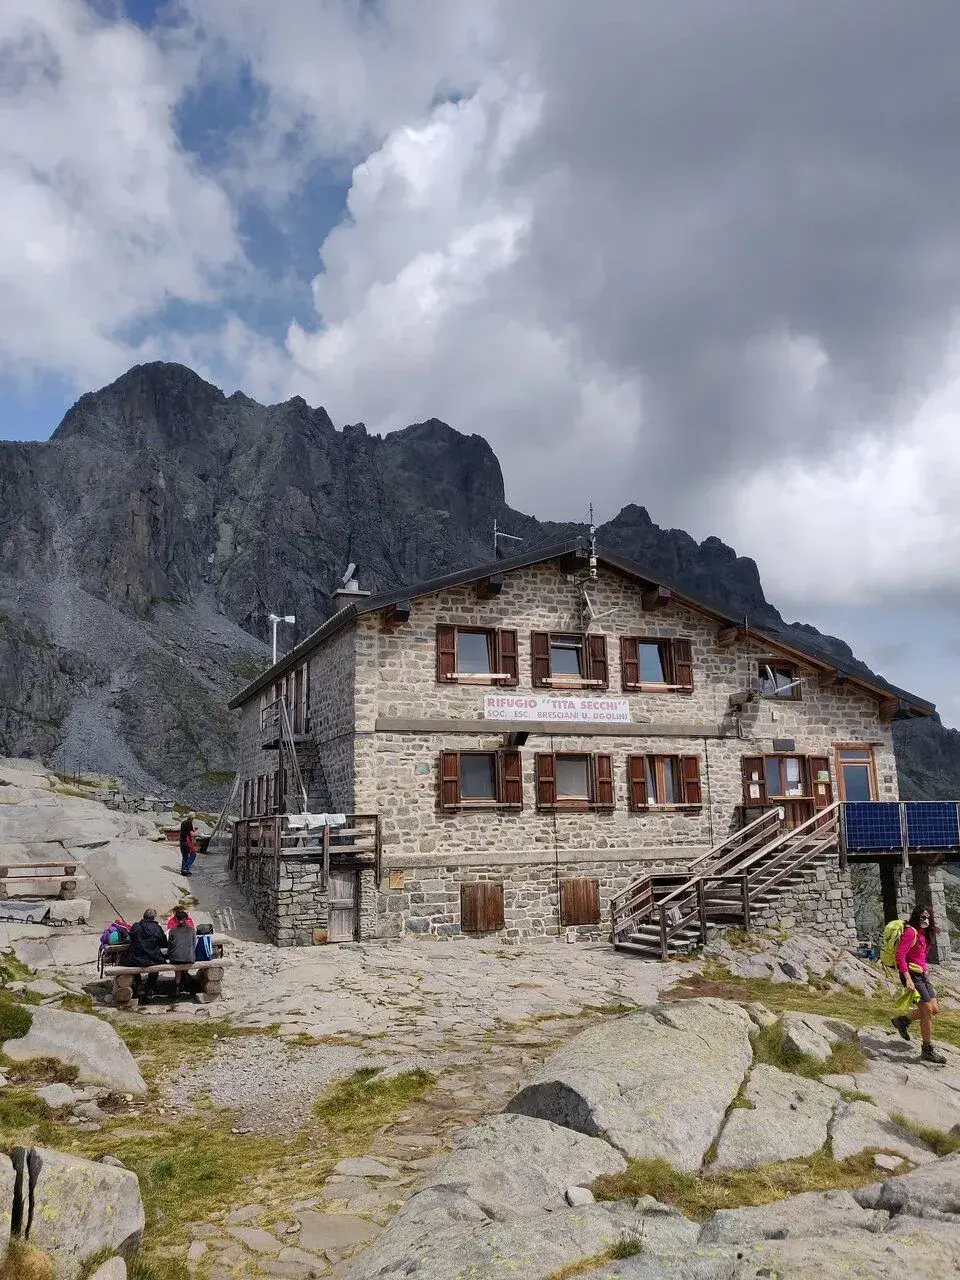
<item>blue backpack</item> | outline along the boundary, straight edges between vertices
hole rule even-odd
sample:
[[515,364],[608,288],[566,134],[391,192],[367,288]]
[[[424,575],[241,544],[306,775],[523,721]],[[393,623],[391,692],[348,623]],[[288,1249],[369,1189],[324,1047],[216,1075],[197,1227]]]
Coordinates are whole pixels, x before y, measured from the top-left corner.
[[201,961],[211,960],[214,958],[213,935],[208,933],[197,936],[195,955],[196,960]]

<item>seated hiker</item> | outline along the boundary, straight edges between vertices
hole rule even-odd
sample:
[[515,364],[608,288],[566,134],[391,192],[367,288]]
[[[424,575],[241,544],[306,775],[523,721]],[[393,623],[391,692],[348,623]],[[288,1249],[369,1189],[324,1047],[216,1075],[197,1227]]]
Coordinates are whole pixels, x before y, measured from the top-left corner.
[[[134,924],[130,931],[130,944],[126,962],[131,966],[152,966],[166,963],[167,938],[157,919],[157,911],[151,907],[144,911],[142,919]],[[151,973],[146,976],[146,982],[142,995],[140,989],[142,975],[137,975],[134,987],[140,1005],[146,1004],[156,989],[159,977],[158,973]]]
[[[176,927],[179,913],[182,908],[176,908],[166,923],[166,930],[169,934],[170,930]],[[186,913],[186,923],[191,927],[195,927],[195,923],[188,913]]]
[[[195,960],[197,932],[185,909],[177,908],[173,916],[174,923],[168,934],[168,956],[171,964],[192,964]],[[185,969],[176,974],[176,994],[180,995],[189,976],[189,971]]]

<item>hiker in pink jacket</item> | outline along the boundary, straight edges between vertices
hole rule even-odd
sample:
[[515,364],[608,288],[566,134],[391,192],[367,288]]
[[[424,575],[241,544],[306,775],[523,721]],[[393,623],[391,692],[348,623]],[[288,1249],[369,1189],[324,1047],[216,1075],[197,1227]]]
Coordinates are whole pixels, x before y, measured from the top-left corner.
[[935,991],[928,977],[927,957],[929,946],[936,933],[931,907],[927,904],[916,904],[910,917],[903,930],[896,952],[896,962],[902,985],[917,991],[919,1002],[912,1012],[892,1019],[893,1024],[903,1039],[910,1040],[909,1023],[919,1020],[922,1040],[921,1060],[934,1065],[946,1065],[946,1059],[934,1049],[931,1041],[933,1019],[939,1012]]

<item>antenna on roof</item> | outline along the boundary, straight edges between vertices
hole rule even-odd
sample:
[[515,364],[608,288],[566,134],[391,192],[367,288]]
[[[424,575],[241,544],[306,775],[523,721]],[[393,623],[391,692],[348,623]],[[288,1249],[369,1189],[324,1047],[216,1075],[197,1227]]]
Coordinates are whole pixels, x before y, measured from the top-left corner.
[[589,508],[589,536],[590,540],[589,555],[589,575],[591,580],[596,580],[597,576],[597,555],[596,532],[594,521],[594,509],[591,501]]
[[521,537],[508,534],[499,530],[497,521],[495,518],[493,529],[494,557],[496,559],[500,557],[500,540],[505,539],[519,542],[525,540]]

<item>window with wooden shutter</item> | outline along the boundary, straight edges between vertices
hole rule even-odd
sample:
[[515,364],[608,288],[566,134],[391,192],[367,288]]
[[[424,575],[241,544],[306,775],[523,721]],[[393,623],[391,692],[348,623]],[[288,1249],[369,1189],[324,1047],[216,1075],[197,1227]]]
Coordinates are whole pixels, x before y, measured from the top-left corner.
[[693,673],[692,647],[690,641],[686,639],[677,639],[672,642],[672,653],[673,679],[675,684],[682,690],[692,690],[694,684]]
[[593,799],[596,808],[600,810],[612,810],[614,806],[614,796],[612,758],[607,754],[599,754],[593,757],[594,767],[594,794]]
[[748,757],[742,758],[743,795],[746,806],[766,804],[767,798],[764,763],[763,757]]
[[457,808],[460,803],[460,753],[456,751],[442,751],[440,758],[440,787],[441,807],[445,809]]
[[592,682],[602,688],[607,688],[609,684],[609,673],[606,636],[601,634],[587,634],[586,639],[586,645],[587,661],[586,676]]
[[553,808],[556,804],[556,761],[553,753],[538,753],[535,758],[536,791],[538,808]]
[[502,686],[515,685],[519,684],[518,647],[518,636],[516,630],[500,628],[496,633],[497,643],[497,670],[503,677],[499,682]]
[[809,756],[808,761],[808,767],[811,791],[815,810],[826,808],[833,802],[833,790],[830,778],[829,759],[825,756]]
[[682,803],[688,805],[702,805],[702,796],[700,776],[700,761],[698,756],[692,755],[680,757],[681,791]]
[[549,687],[551,673],[550,660],[550,635],[546,632],[531,632],[532,684],[536,687]]
[[461,885],[461,932],[471,934],[480,934],[498,931],[504,929],[504,914],[503,887],[502,883],[478,882]]
[[506,750],[500,753],[502,765],[501,772],[501,801],[505,805],[522,809],[523,801],[522,768],[522,759],[520,751]]
[[620,645],[621,651],[621,685],[624,690],[628,690],[638,687],[640,682],[640,675],[638,649],[638,640],[633,637],[621,637]]
[[445,682],[452,680],[456,672],[456,627],[448,625],[438,625],[436,631],[438,680]]
[[632,811],[645,810],[648,806],[647,772],[646,757],[642,755],[630,755],[628,759],[629,807]]
[[560,894],[561,922],[563,926],[594,925],[600,923],[601,914],[599,880],[589,878],[572,878],[560,880]]

